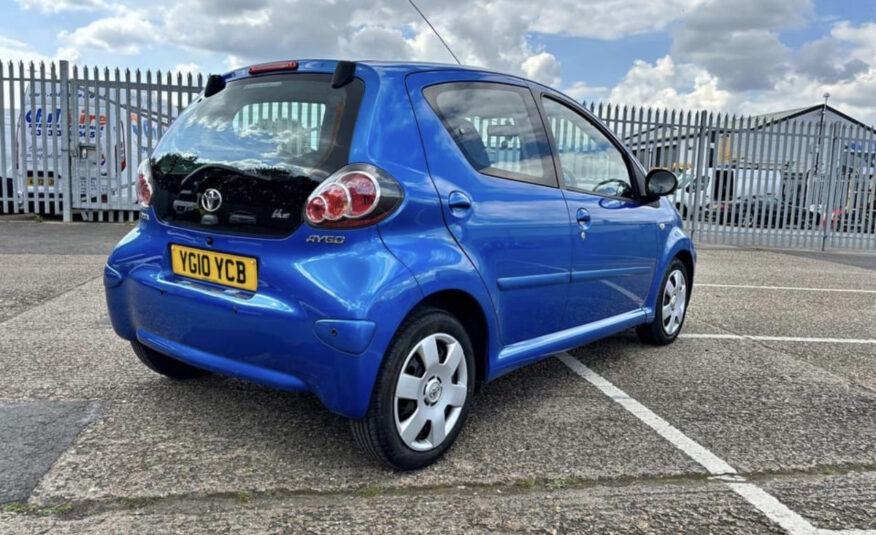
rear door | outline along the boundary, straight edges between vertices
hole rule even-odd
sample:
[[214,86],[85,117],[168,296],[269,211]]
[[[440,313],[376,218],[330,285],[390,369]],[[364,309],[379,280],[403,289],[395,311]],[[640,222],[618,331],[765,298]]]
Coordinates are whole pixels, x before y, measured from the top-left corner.
[[641,204],[635,195],[644,184],[630,157],[598,122],[570,103],[542,94],[541,103],[560,171],[572,229],[572,267],[570,293],[563,321],[565,329],[641,309],[649,292],[656,264],[660,210],[658,206]]
[[498,76],[467,72],[452,73],[453,82],[448,82],[448,71],[413,74],[407,78],[408,88],[416,113],[431,175],[440,196],[446,222],[454,237],[478,269],[491,295],[500,324],[501,338],[506,345],[559,330],[568,290],[570,273],[570,226],[564,198],[559,188],[545,130],[530,89],[516,80]]

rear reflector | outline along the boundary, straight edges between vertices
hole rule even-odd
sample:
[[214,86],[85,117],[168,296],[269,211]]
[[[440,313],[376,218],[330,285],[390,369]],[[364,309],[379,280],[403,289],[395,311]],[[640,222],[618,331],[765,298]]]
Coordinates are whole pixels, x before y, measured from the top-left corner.
[[294,70],[298,69],[299,63],[296,61],[281,61],[277,62],[273,62],[256,65],[249,67],[248,72],[252,75],[272,72]]

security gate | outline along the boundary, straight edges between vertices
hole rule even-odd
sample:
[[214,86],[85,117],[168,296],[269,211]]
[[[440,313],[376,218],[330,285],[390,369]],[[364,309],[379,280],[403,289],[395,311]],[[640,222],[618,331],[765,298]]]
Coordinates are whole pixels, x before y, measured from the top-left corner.
[[695,241],[720,244],[810,249],[876,249],[876,129],[852,122],[789,120],[779,115],[741,117],[704,112],[676,111],[592,104],[590,109],[621,137],[646,169],[661,167],[674,171],[679,179],[679,187],[672,199]]
[[169,125],[201,89],[202,76],[136,71],[70,67],[66,61],[56,65],[0,64],[0,105],[4,112],[0,120],[0,165],[5,177],[0,183],[0,213],[63,214],[65,222],[77,217],[87,220],[113,220],[132,219],[137,216],[136,169],[141,159],[146,158]]

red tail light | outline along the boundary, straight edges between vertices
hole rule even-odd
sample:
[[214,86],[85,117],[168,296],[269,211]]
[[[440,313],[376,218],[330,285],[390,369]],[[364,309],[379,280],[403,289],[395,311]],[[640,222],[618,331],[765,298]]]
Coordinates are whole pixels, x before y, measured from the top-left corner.
[[149,207],[153,191],[152,184],[150,163],[148,159],[141,162],[138,168],[137,191],[138,200],[142,208]]
[[319,196],[325,200],[325,217],[330,221],[336,221],[350,213],[351,196],[349,191],[344,187],[336,183],[328,186]]
[[366,215],[377,205],[379,186],[376,180],[367,174],[354,172],[341,178],[340,183],[349,190],[350,198],[350,215],[354,217],[361,217]]
[[308,198],[304,211],[305,221],[314,226],[330,228],[355,228],[369,225],[383,219],[396,209],[403,197],[400,185],[392,178],[374,166],[362,164],[353,164],[345,167],[328,178],[314,190]]

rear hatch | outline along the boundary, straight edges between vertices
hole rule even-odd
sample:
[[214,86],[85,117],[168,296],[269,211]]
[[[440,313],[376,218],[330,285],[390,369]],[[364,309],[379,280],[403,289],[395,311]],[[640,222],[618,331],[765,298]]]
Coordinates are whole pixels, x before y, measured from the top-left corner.
[[292,73],[252,77],[228,82],[223,90],[207,98],[201,97],[180,116],[156,148],[150,161],[153,187],[152,204],[158,218],[171,225],[225,233],[272,237],[282,237],[291,234],[302,222],[302,209],[309,194],[327,177],[348,163],[350,145],[365,85],[358,78],[340,88],[332,88],[330,74]]

